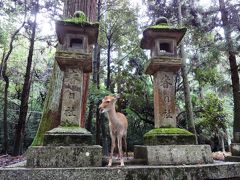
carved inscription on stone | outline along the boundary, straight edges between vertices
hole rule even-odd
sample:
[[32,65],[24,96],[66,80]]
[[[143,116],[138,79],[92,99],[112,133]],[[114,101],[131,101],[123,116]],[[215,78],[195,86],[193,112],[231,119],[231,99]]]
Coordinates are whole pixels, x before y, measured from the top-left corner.
[[174,80],[176,75],[172,72],[168,72],[160,71],[154,74],[154,106],[155,126],[156,128],[163,127],[167,127],[171,126],[172,127],[176,127],[175,112],[175,84]]
[[172,86],[173,84],[172,79],[166,72],[165,74],[164,72],[163,77],[161,77],[160,82],[160,86],[162,86],[164,88],[168,88]]
[[72,68],[74,67],[65,70],[64,74],[63,93],[61,119],[61,124],[72,124],[79,125],[80,112],[82,88],[82,80],[83,76],[82,71],[78,68]]

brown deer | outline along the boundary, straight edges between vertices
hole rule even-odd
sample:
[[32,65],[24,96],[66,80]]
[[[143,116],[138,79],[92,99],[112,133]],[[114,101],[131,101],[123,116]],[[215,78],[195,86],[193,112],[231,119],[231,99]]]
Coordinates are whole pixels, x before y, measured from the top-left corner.
[[102,101],[102,102],[99,106],[100,112],[103,113],[107,113],[108,118],[109,122],[109,128],[111,140],[111,151],[108,166],[112,166],[112,159],[113,153],[115,146],[115,142],[117,138],[118,149],[119,151],[120,161],[120,166],[124,166],[123,154],[122,147],[122,139],[124,139],[125,149],[127,153],[127,144],[126,139],[127,135],[128,121],[124,114],[115,111],[115,104],[119,96],[116,97],[112,96],[105,96]]

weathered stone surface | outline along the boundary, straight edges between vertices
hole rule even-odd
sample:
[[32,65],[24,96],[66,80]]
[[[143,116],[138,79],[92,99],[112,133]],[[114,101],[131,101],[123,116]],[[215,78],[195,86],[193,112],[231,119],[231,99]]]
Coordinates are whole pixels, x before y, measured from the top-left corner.
[[195,144],[195,139],[194,135],[190,132],[184,129],[176,128],[155,128],[144,134],[144,145],[182,145],[191,144]]
[[240,132],[234,132],[234,142],[236,143],[240,143]]
[[240,156],[240,143],[232,143],[230,146],[232,155],[235,156]]
[[26,153],[27,161],[27,167],[38,167],[45,168],[49,167],[54,168],[60,168],[65,167],[63,168],[74,167],[80,167],[97,166],[101,166],[102,164],[102,147],[97,145],[92,145],[94,146],[35,146],[29,147]]
[[149,146],[156,145],[187,145],[187,144],[191,145],[195,144],[195,139],[194,135],[190,135],[176,134],[157,134],[159,135],[151,136],[144,136],[144,145],[151,145]]
[[190,164],[197,164],[212,163],[213,161],[212,157],[211,156],[211,150],[209,145],[160,145],[156,146],[135,146],[134,149],[134,156],[137,160],[138,158],[142,159],[146,159],[148,165],[169,165]]
[[180,69],[181,65],[181,59],[177,57],[171,56],[158,56],[160,57],[151,58],[145,66],[145,73],[150,75],[154,75],[156,72],[160,71],[164,71],[169,72],[167,71],[176,72]]
[[55,57],[56,60],[59,66],[62,71],[65,71],[67,67],[73,66],[76,68],[81,68],[84,73],[88,73],[92,72],[92,55],[87,53],[81,53],[65,51],[57,51]]
[[78,127],[57,127],[45,133],[44,138],[43,145],[45,146],[49,145],[54,146],[64,146],[75,145],[77,146],[92,145],[92,134],[84,128]]
[[71,125],[72,126],[76,125],[75,126],[79,125],[81,112],[82,92],[83,73],[81,69],[72,67],[73,68],[69,68],[64,71],[64,78],[62,96],[62,101],[61,120],[60,125],[63,126],[67,126]]
[[226,156],[224,160],[227,162],[240,162],[240,156]]
[[226,179],[236,178],[240,177],[240,163],[232,163],[228,162],[228,163],[200,165],[169,166],[137,166],[115,167],[93,167],[71,168],[0,168],[0,179],[3,180],[60,180],[91,180],[95,179],[100,180],[111,180],[109,179],[118,180],[196,180],[213,179],[217,179],[228,178]]
[[176,127],[176,122],[175,103],[175,76],[176,76],[174,72],[169,72],[159,71],[154,74],[154,116],[155,128],[166,127]]

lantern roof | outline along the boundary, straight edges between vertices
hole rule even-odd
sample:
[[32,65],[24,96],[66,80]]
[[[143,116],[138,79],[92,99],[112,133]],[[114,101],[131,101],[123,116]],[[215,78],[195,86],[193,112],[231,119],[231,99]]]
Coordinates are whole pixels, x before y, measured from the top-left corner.
[[160,38],[171,38],[176,39],[177,43],[177,45],[179,44],[185,34],[187,30],[187,28],[176,28],[169,25],[167,18],[163,17],[160,17],[156,22],[156,24],[148,27],[143,31],[143,37],[141,41],[140,47],[144,49],[151,49],[154,45],[154,40]]
[[56,31],[58,40],[60,44],[63,44],[66,34],[82,34],[87,36],[88,38],[88,44],[93,44],[97,42],[98,34],[99,23],[92,23],[87,21],[86,18],[85,14],[81,11],[76,11],[73,16],[74,17],[63,20],[56,21],[55,26],[56,24]]

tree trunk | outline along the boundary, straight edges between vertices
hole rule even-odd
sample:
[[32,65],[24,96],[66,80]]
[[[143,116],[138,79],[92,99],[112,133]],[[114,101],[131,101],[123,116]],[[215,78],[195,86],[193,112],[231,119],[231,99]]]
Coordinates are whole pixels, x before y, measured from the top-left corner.
[[22,93],[21,97],[21,101],[19,117],[18,122],[16,127],[14,143],[13,155],[19,155],[20,151],[20,148],[24,132],[25,127],[25,123],[28,110],[28,102],[30,89],[31,81],[30,83],[32,61],[33,57],[34,47],[35,42],[36,26],[36,22],[38,10],[39,9],[38,0],[34,8],[34,21],[32,25],[32,32],[30,42],[29,52],[27,62],[27,64],[25,76]]
[[62,88],[63,74],[59,68],[57,63],[55,60],[54,64],[53,71],[50,83],[49,85],[47,97],[46,97],[42,115],[40,123],[38,128],[37,133],[33,141],[32,146],[35,146],[42,145],[45,132],[52,129],[56,127],[60,124],[61,104],[61,94]]
[[92,121],[94,110],[94,102],[92,99],[90,102],[88,116],[86,123],[86,129],[91,132],[92,132]]
[[[44,133],[47,131],[52,129],[56,127],[60,124],[61,102],[61,97],[63,75],[59,68],[57,63],[55,61],[52,76],[50,83],[50,87],[46,98],[45,103],[43,110],[43,114],[41,119],[37,133],[32,144],[32,145],[36,146],[37,145],[42,145],[43,141]],[[90,21],[94,21],[96,17],[96,0],[65,0],[64,3],[64,17],[71,17],[74,13],[75,11],[80,10],[84,12],[89,19]],[[86,88],[84,97],[87,97],[88,88]],[[84,107],[81,112],[81,114],[85,113],[85,108],[87,107]],[[89,78],[85,78],[83,84],[87,84],[89,83],[85,80]],[[86,101],[82,101],[82,104],[86,104]],[[84,122],[83,118],[80,122]],[[82,98],[86,100],[88,98]]]
[[82,83],[83,89],[83,94],[82,101],[81,110],[80,114],[81,112],[80,126],[83,128],[85,128],[85,119],[86,107],[87,103],[88,91],[89,85],[90,73],[84,73],[83,76],[83,85]]
[[97,109],[96,114],[96,144],[99,145],[101,144],[101,125],[100,127],[101,122],[99,121],[102,121],[100,115],[99,111]]
[[237,143],[239,143],[240,141],[239,142],[240,136],[239,138],[240,128],[240,93],[239,95],[240,90],[239,83],[238,66],[236,61],[236,57],[233,46],[233,42],[231,36],[231,28],[229,24],[228,13],[228,12],[225,6],[225,1],[223,0],[219,0],[220,11],[221,13],[221,18],[223,25],[224,32],[226,41],[227,52],[228,54],[228,58],[230,66],[231,75],[232,85],[233,96],[234,106],[234,113],[233,132],[233,141]]
[[[193,133],[195,136],[195,141],[197,145],[198,143],[197,136],[194,122],[193,118],[192,101],[191,103],[190,89],[187,75],[186,64],[186,60],[184,48],[182,44],[180,46],[180,52],[182,59],[182,65],[181,69],[183,81],[184,90],[185,102],[186,114],[187,112],[188,127],[189,131]],[[178,23],[181,27],[182,25],[182,17],[181,4],[181,0],[178,0]]]
[[64,11],[63,13],[64,17],[72,17],[75,11],[79,11],[80,10],[84,12],[88,18],[89,21],[94,21],[96,18],[96,1],[98,0],[65,0],[64,3]]
[[111,38],[109,35],[107,38],[108,43],[107,48],[107,80],[106,89],[109,90],[110,90],[110,86],[111,82],[110,78],[111,72],[111,66],[110,68],[111,62]]
[[[8,150],[8,123],[7,125],[8,121],[7,119],[8,113],[8,93],[9,83],[9,79],[7,75],[6,74],[7,67],[7,63],[3,63],[2,75],[5,82],[4,93],[4,99],[3,116],[3,148],[2,152],[3,154],[7,154]],[[4,54],[3,57],[5,57]]]

